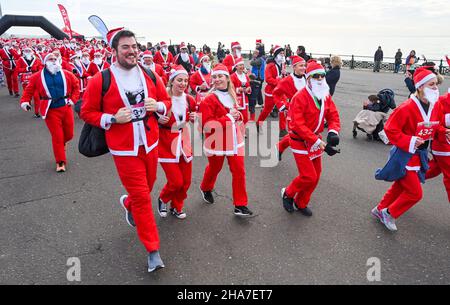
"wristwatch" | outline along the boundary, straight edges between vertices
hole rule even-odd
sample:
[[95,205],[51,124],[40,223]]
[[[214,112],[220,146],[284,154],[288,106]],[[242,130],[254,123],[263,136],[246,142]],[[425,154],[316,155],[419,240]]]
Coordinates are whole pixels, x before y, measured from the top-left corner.
[[113,124],[117,123],[117,121],[115,117],[113,115],[111,118],[111,124]]

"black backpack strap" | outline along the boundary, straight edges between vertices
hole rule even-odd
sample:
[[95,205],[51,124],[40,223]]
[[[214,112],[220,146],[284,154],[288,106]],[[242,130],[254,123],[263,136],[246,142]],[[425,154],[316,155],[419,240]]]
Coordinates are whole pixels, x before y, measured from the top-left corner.
[[107,69],[106,69],[101,72],[102,74],[102,97],[105,96],[106,93],[109,89],[111,82],[111,72],[109,68]]
[[156,86],[157,82],[156,77],[152,70],[150,69],[144,68],[146,67],[141,67],[144,72],[151,78],[155,86]]

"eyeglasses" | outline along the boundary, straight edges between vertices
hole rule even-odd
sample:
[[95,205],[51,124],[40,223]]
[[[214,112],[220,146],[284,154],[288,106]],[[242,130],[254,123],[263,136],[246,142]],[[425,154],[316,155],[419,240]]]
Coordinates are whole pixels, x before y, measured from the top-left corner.
[[318,79],[325,78],[325,74],[315,74],[313,75],[312,76],[313,79]]

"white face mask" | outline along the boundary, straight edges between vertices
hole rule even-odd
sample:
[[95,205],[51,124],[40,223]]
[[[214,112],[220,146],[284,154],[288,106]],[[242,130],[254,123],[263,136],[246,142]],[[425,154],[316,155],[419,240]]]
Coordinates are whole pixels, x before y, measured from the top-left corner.
[[236,55],[239,59],[241,57],[242,53],[242,51],[238,49],[236,49]]
[[278,54],[275,60],[277,63],[278,64],[280,65],[285,63],[286,61],[285,56],[284,56],[280,54]]
[[82,59],[82,63],[86,65],[88,65],[90,63],[90,59],[86,57],[83,57]]
[[188,62],[189,60],[189,54],[187,53],[181,53],[181,57],[184,62]]
[[440,94],[438,89],[432,89],[428,87],[425,87],[424,90],[424,95],[427,100],[432,104],[436,103],[438,101]]
[[329,87],[325,79],[321,80],[319,80],[311,79],[311,90],[314,96],[320,100],[324,101],[323,100],[329,95]]
[[46,67],[49,72],[54,75],[61,71],[61,66],[59,62],[58,61],[54,62],[48,61],[46,63]]
[[211,64],[209,62],[205,62],[204,64],[203,62],[203,66],[208,72],[209,74],[211,71]]
[[161,49],[161,52],[165,55],[169,54],[168,53],[168,48],[165,47]]

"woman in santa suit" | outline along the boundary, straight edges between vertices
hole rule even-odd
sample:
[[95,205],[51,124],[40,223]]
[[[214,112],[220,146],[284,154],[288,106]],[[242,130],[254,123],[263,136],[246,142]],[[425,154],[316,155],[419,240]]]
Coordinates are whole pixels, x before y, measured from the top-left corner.
[[231,80],[234,86],[237,99],[237,108],[242,115],[243,119],[243,128],[247,124],[249,115],[248,114],[248,95],[251,94],[251,90],[249,77],[244,73],[245,68],[243,58],[238,58],[233,68],[234,73],[231,76]]
[[205,99],[200,106],[200,111],[202,126],[206,136],[204,147],[205,152],[208,157],[208,162],[200,188],[204,201],[209,204],[214,204],[214,199],[212,194],[218,175],[222,169],[225,158],[228,160],[232,177],[233,200],[235,208],[234,215],[241,217],[252,217],[254,213],[247,208],[248,202],[246,187],[246,178],[244,160],[245,149],[244,148],[245,142],[241,131],[240,124],[242,124],[242,115],[237,108],[237,100],[234,87],[231,81],[227,67],[222,64],[219,64],[214,67],[212,74],[214,89]]
[[[340,120],[338,111],[329,93],[329,88],[325,79],[325,70],[322,65],[312,60],[307,66],[306,75],[307,78],[306,87],[294,95],[290,103],[290,107],[288,116],[290,141],[290,145],[295,159],[299,174],[291,183],[288,187],[282,190],[283,207],[291,214],[297,209],[305,216],[312,216],[312,212],[308,207],[311,197],[319,182],[322,170],[322,156],[324,151],[331,156],[338,152],[335,148],[339,143]],[[328,123],[329,129],[326,144],[322,139],[321,133],[323,132],[325,119]]]
[[[437,87],[437,76],[425,67],[421,67],[414,72],[414,81],[417,91],[406,101],[399,106],[391,115],[385,125],[384,130],[389,140],[398,149],[397,153],[391,153],[391,158],[385,167],[377,173],[377,179],[382,180],[394,180],[394,183],[384,196],[379,205],[372,210],[372,215],[381,221],[391,231],[397,231],[395,220],[405,213],[422,199],[423,194],[421,184],[425,179],[424,170],[428,168],[428,148],[432,139],[442,142],[449,140],[449,130],[440,124],[443,119],[441,105],[437,102],[439,98],[439,91]],[[406,155],[404,171],[398,172],[398,169],[390,166],[394,157]]]
[[89,76],[94,77],[97,73],[109,68],[110,66],[110,64],[103,59],[103,55],[101,52],[97,51],[96,51],[94,55],[94,59],[90,64],[88,68],[88,72]]
[[[305,60],[299,56],[292,56],[291,59],[292,60],[293,72],[290,76],[284,78],[280,81],[276,87],[273,92],[273,97],[276,105],[280,112],[285,111],[283,112],[287,113],[289,109],[289,103],[295,94],[301,90],[306,86],[306,77],[305,79],[306,64]],[[281,156],[285,150],[289,147],[290,143],[290,138],[289,134],[284,136],[277,146],[279,153],[279,159],[281,162]]]
[[[30,81],[31,76],[35,73],[39,72],[43,67],[41,60],[34,55],[32,49],[28,47],[23,49],[23,55],[17,62],[16,72],[22,84],[23,90],[24,92]],[[33,96],[34,103],[35,119],[40,117],[39,111],[40,105],[40,99],[39,94],[36,90]]]
[[189,80],[189,84],[191,89],[195,94],[196,98],[196,108],[198,108],[202,101],[206,96],[208,92],[211,88],[211,66],[210,59],[208,55],[203,55],[199,60],[200,67],[197,72],[192,75]]
[[190,135],[189,122],[194,122],[195,118],[195,101],[193,97],[185,93],[189,77],[187,71],[181,66],[176,66],[169,78],[168,92],[172,100],[172,111],[171,115],[165,116],[161,116],[159,120],[160,131],[159,140],[159,161],[166,175],[167,182],[160,195],[158,209],[160,216],[164,218],[167,216],[167,205],[171,203],[170,213],[179,219],[186,219],[186,214],[183,210],[185,200],[191,184],[192,174],[192,152]]
[[52,136],[52,141],[54,154],[57,166],[56,172],[65,172],[67,163],[66,154],[66,144],[73,138],[74,128],[74,120],[72,107],[79,98],[79,87],[77,78],[69,71],[63,70],[56,56],[52,52],[45,57],[44,62],[45,68],[32,76],[28,85],[25,90],[21,99],[21,108],[26,111],[31,111],[30,101],[36,91],[39,93],[41,101],[40,104],[40,112]]

